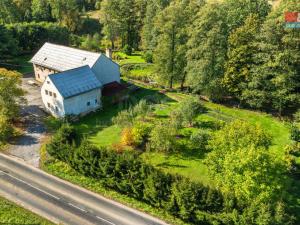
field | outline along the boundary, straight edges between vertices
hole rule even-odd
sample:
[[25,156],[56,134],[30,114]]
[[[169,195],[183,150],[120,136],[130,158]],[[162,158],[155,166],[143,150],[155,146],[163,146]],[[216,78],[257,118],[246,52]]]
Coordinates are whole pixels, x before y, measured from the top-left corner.
[[33,224],[38,225],[49,225],[54,224],[18,206],[0,197],[0,224],[8,224],[6,225],[12,224],[33,225]]

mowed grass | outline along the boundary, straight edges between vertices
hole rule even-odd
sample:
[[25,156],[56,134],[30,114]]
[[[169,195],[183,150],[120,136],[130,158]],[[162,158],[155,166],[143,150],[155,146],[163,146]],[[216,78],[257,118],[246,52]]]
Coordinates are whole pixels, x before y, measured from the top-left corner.
[[123,59],[118,60],[118,62],[121,66],[127,64],[137,64],[146,63],[146,62],[142,57],[140,52],[135,52],[131,55],[128,55],[122,52],[117,52],[116,54],[120,56]]
[[[208,102],[202,102],[207,109],[207,112],[199,115],[196,119],[198,123],[207,124],[221,120],[227,123],[238,119],[247,121],[253,124],[258,124],[272,136],[272,151],[280,156],[283,156],[285,146],[290,143],[290,136],[289,125],[284,122],[265,113],[228,107],[221,105]],[[204,155],[194,151],[184,149],[175,154],[166,154],[154,152],[146,152],[141,155],[147,162],[170,173],[177,173],[208,185],[214,184],[208,177],[207,169],[203,162]],[[112,124],[110,120],[128,105],[115,105],[104,107],[103,111],[89,116],[82,119],[76,126],[93,144],[102,147],[106,147],[120,142],[122,129]],[[184,94],[171,92],[163,95],[163,103],[156,106],[155,111],[155,118],[153,122],[168,118],[169,114],[177,107],[180,101],[188,96]],[[156,90],[144,88],[136,93],[131,97],[137,102],[145,96],[157,94]],[[193,128],[186,128],[185,132],[189,133],[193,132]]]
[[50,225],[54,224],[32,213],[1,197],[0,198],[0,224],[5,224],[9,225],[10,224],[35,225]]

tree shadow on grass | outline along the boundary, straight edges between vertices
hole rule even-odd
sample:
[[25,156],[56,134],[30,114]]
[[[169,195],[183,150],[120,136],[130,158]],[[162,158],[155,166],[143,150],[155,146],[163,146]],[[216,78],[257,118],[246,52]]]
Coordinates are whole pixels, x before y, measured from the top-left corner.
[[131,93],[128,99],[116,104],[112,104],[112,103],[104,105],[102,110],[90,114],[82,118],[78,122],[74,123],[75,126],[79,132],[83,135],[89,136],[93,135],[110,126],[112,126],[112,118],[118,115],[118,113],[131,107],[133,107],[138,104],[140,100],[145,99],[149,100],[151,103],[151,99],[160,102],[175,102],[175,100],[156,90],[144,88],[140,87],[139,89]]
[[169,167],[178,168],[187,168],[187,166],[181,165],[176,164],[168,162],[164,162],[156,165],[159,167],[164,168],[171,168]]

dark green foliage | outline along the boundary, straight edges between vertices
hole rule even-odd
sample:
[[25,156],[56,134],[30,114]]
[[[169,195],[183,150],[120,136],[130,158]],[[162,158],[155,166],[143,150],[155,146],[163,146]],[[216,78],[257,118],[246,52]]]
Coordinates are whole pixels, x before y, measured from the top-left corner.
[[202,151],[205,151],[209,140],[211,137],[210,133],[205,130],[203,130],[201,129],[191,135],[190,140],[194,149],[198,149]]
[[291,139],[297,142],[300,142],[300,130],[297,126],[293,125],[291,129]]
[[7,28],[12,32],[13,36],[18,42],[20,51],[25,52],[32,52],[37,50],[46,42],[52,42],[52,43],[68,45],[69,41],[69,34],[68,30],[64,27],[59,26],[58,24],[53,23],[41,22],[39,23],[33,22],[29,23],[19,23],[15,24],[7,25]]
[[133,50],[132,47],[126,44],[123,48],[123,52],[128,55],[132,55]]
[[12,32],[2,25],[0,25],[0,62],[5,60],[17,54],[18,48],[17,46],[18,44],[17,40],[13,37]]
[[100,149],[92,145],[85,140],[77,147],[75,143],[77,135],[73,127],[65,123],[54,136],[50,144],[47,145],[47,150],[50,155],[69,164],[76,170],[82,174],[96,179],[100,179],[106,187],[111,188],[125,194],[140,200],[147,202],[152,205],[167,210],[174,215],[184,220],[197,223],[197,218],[196,214],[200,211],[211,213],[219,213],[223,211],[223,197],[220,192],[211,188],[182,177],[165,173],[147,164],[141,160],[138,154],[133,152],[127,152],[119,154],[114,151],[105,149]]
[[146,51],[143,55],[143,57],[147,63],[153,63],[153,52],[151,51]]
[[74,128],[74,127],[71,126],[67,124],[65,124],[61,126],[61,127],[53,137],[50,144],[49,145],[48,143],[46,148],[48,153],[55,158],[56,158],[63,161],[68,162],[72,161],[73,156],[76,147],[75,143],[76,137],[77,139],[77,134]]

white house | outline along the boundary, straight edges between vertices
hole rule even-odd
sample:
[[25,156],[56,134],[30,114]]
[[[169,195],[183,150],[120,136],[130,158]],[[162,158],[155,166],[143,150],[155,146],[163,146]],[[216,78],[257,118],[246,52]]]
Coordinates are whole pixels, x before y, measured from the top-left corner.
[[89,112],[94,111],[101,107],[101,93],[102,83],[98,79],[91,68],[88,66],[83,66],[81,67],[54,74],[50,74],[45,77],[45,81],[42,86],[41,91],[42,99],[46,109],[51,114],[56,117],[63,117],[67,115],[78,115],[85,114]]
[[33,57],[30,62],[33,63],[35,75],[36,80],[43,83],[48,75],[65,71],[72,69],[77,68],[88,65],[102,84],[103,85],[111,83],[116,82],[120,83],[120,66],[104,54],[91,52],[68,47],[49,43],[45,43],[39,51]]

